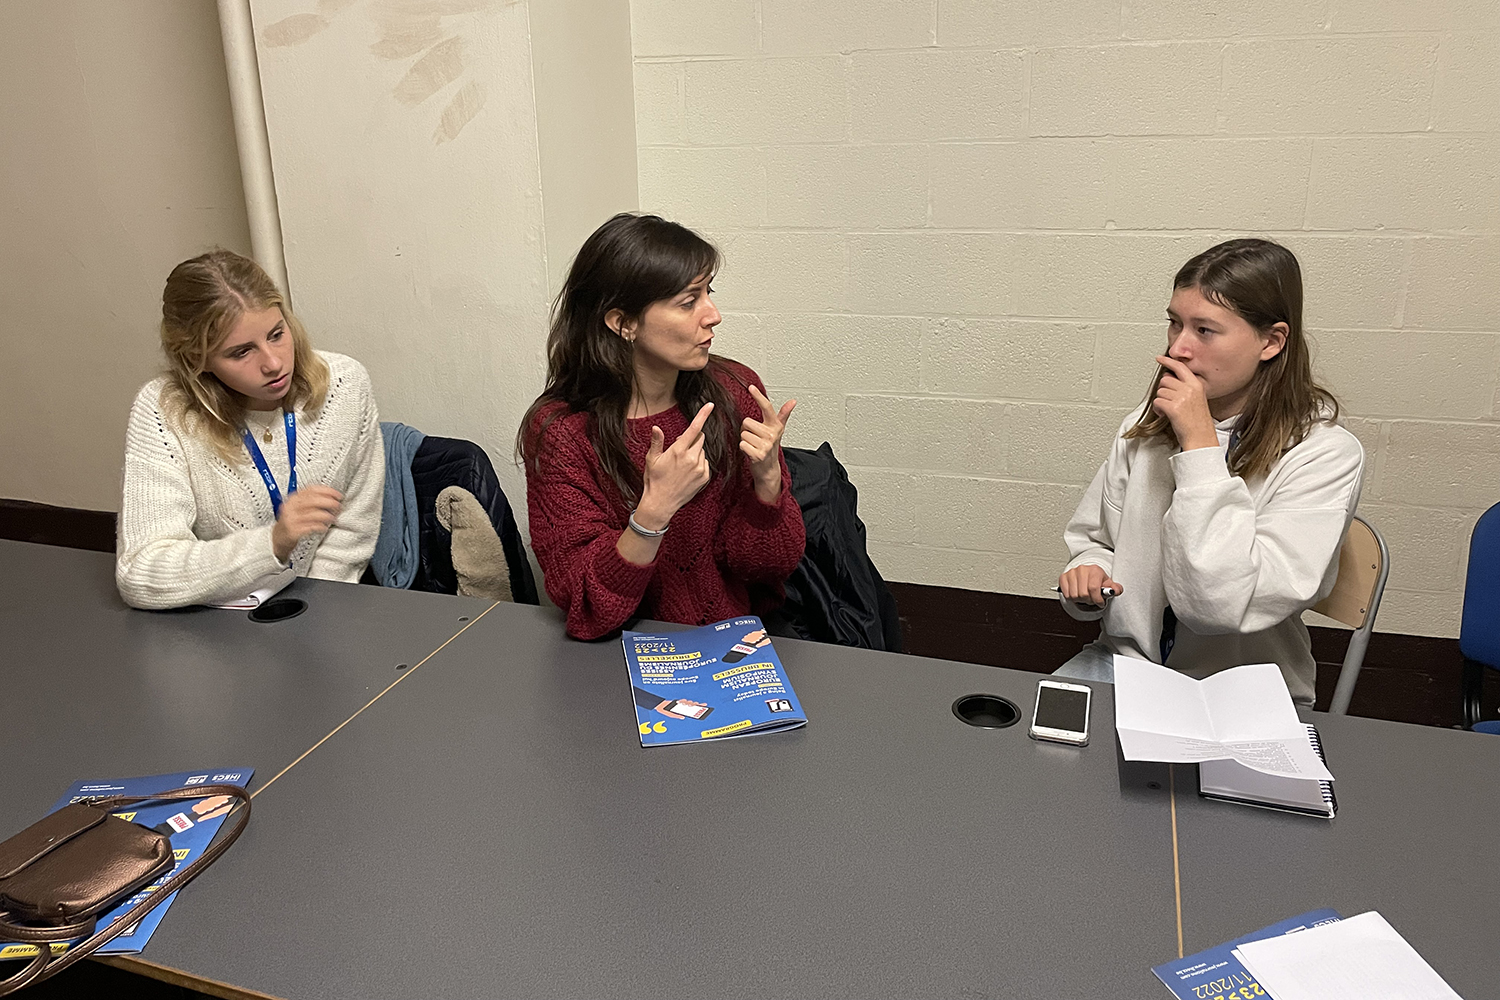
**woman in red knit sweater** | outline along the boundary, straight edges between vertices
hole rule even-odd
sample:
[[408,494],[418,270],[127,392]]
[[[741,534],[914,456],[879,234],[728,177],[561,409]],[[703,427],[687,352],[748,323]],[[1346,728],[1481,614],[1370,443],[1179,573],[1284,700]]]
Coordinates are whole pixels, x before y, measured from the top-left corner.
[[548,383],[523,420],[517,447],[526,471],[531,538],[551,598],[566,612],[568,634],[589,640],[610,633],[637,616],[688,624],[702,624],[776,606],[783,584],[802,556],[806,538],[800,509],[793,498],[779,443],[795,400],[775,409],[753,370],[710,353],[714,327],[722,320],[708,287],[721,262],[717,249],[687,228],[651,215],[619,214],[604,224],[581,246],[555,305],[548,341]]

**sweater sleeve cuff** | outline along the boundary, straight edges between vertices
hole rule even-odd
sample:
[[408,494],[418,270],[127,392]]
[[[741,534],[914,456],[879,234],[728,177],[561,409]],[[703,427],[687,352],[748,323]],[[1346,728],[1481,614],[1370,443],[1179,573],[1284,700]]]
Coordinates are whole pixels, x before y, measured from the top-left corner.
[[274,550],[274,525],[268,525],[257,529],[264,532],[265,545],[263,551],[269,561],[268,565],[262,566],[266,571],[263,575],[274,575],[290,567],[295,557],[296,546],[293,547],[293,551],[285,561],[278,558]]
[[643,593],[655,571],[656,560],[643,566],[632,563],[622,557],[613,544],[600,553],[595,566],[597,581],[611,592],[619,595],[637,597]]
[[1095,565],[1104,570],[1106,574],[1112,574],[1112,560],[1113,552],[1106,550],[1089,550],[1075,557],[1066,564],[1063,573],[1084,565]]
[[740,504],[742,515],[747,523],[752,529],[764,531],[774,528],[781,522],[785,514],[786,499],[789,493],[789,485],[784,480],[782,490],[775,503],[769,504],[763,503],[751,489]]
[[1226,462],[1225,453],[1222,449],[1216,447],[1195,449],[1179,453],[1171,457],[1171,462],[1177,487],[1181,488],[1214,484],[1231,478]]

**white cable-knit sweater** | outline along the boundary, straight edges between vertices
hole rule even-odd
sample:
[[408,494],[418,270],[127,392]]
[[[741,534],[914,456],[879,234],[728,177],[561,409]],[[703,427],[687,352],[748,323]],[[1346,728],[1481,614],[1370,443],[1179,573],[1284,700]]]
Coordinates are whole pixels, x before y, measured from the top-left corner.
[[[124,601],[134,607],[158,609],[244,598],[261,580],[286,570],[273,553],[271,535],[275,520],[266,487],[248,456],[231,467],[206,441],[192,435],[164,416],[160,401],[166,378],[157,378],[143,387],[134,401],[127,429],[123,500],[118,529],[116,582]],[[356,583],[373,553],[379,529],[385,469],[378,415],[367,372],[359,362],[339,354],[318,352],[330,369],[330,385],[323,407],[310,414],[297,410],[297,469],[299,486],[328,485],[344,494],[341,514],[327,535],[303,538],[289,559],[298,575]],[[250,426],[283,493],[287,488],[289,468],[285,427],[277,409],[271,423]],[[268,445],[260,435],[262,426],[270,426],[274,437]]]

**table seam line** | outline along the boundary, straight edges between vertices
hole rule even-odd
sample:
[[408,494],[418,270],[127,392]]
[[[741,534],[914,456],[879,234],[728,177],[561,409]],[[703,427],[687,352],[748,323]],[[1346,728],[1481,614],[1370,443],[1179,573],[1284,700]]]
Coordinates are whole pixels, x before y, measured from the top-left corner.
[[427,662],[502,602],[496,601],[475,617],[456,633],[405,672],[345,720],[301,754],[264,784],[251,793],[252,800],[309,755],[325,743],[395,687],[413,675]]
[[1184,958],[1184,937],[1183,930],[1179,850],[1175,788],[1175,765],[1169,763],[1169,788],[1171,821],[1176,924],[1178,959]]
[[221,990],[221,995],[260,1000],[283,1000],[278,996],[197,975],[186,971],[146,960],[139,955],[93,955],[88,959],[174,986],[192,988],[200,992],[207,992],[202,987]]

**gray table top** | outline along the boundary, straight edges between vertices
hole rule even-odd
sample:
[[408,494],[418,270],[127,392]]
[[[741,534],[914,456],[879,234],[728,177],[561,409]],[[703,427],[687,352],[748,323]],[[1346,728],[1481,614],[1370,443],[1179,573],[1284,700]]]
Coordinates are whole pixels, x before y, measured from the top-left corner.
[[1333,774],[1339,814],[1332,821],[1286,814],[1197,798],[1193,767],[1178,767],[1178,818],[1185,945],[1190,954],[1311,909],[1332,907],[1346,917],[1377,909],[1461,995],[1476,1000],[1500,995],[1500,906],[1496,900],[1496,866],[1500,856],[1500,737],[1357,718],[1313,714]]
[[[970,728],[950,713],[955,698],[977,691],[1002,694],[1029,711],[1037,677],[1007,670],[778,640],[777,647],[811,722],[802,730],[699,745],[641,749],[620,644],[568,642],[553,610],[499,605],[258,799],[252,828],[209,875],[213,890],[185,895],[145,955],[149,961],[275,995],[303,997],[700,996],[1092,996],[1106,984],[1114,995],[1149,996],[1160,990],[1148,967],[1177,954],[1170,814],[1163,766],[1120,769],[1112,737],[1082,749],[1032,742],[1023,723],[997,732]],[[1103,688],[1095,718],[1112,718],[1108,689]]]
[[114,587],[112,555],[0,540],[0,660],[5,682],[5,768],[0,769],[0,828],[6,836],[35,820],[75,780],[153,774],[207,767],[254,767],[259,788],[398,677],[397,663],[415,664],[464,627],[458,618],[479,615],[491,602],[300,579],[284,592],[309,602],[305,614],[273,625],[252,623],[245,612],[199,608],[170,612],[145,612],[125,607]]
[[1487,996],[1500,976],[1500,911],[1491,904],[1500,739],[1359,719],[1318,716],[1341,803],[1332,823],[1198,800],[1191,768],[1177,767],[1174,797],[1165,766],[1123,764],[1114,745],[1111,688],[1096,685],[1093,746],[1080,749],[1030,742],[1023,723],[998,732],[968,728],[950,714],[955,698],[978,690],[1008,697],[1029,715],[1037,677],[1023,672],[779,640],[776,645],[811,721],[804,730],[691,746],[640,749],[620,645],[565,640],[556,610],[310,581],[294,584],[310,611],[291,621],[262,626],[229,611],[136,612],[114,594],[110,556],[0,541],[0,648],[7,680],[8,767],[0,779],[0,825],[12,831],[33,820],[74,780],[246,763],[257,768],[255,819],[234,849],[179,899],[137,967],[170,977],[288,997],[539,996],[1166,996],[1149,967],[1176,957],[1179,928],[1189,953],[1314,907],[1382,911],[1463,995]]

